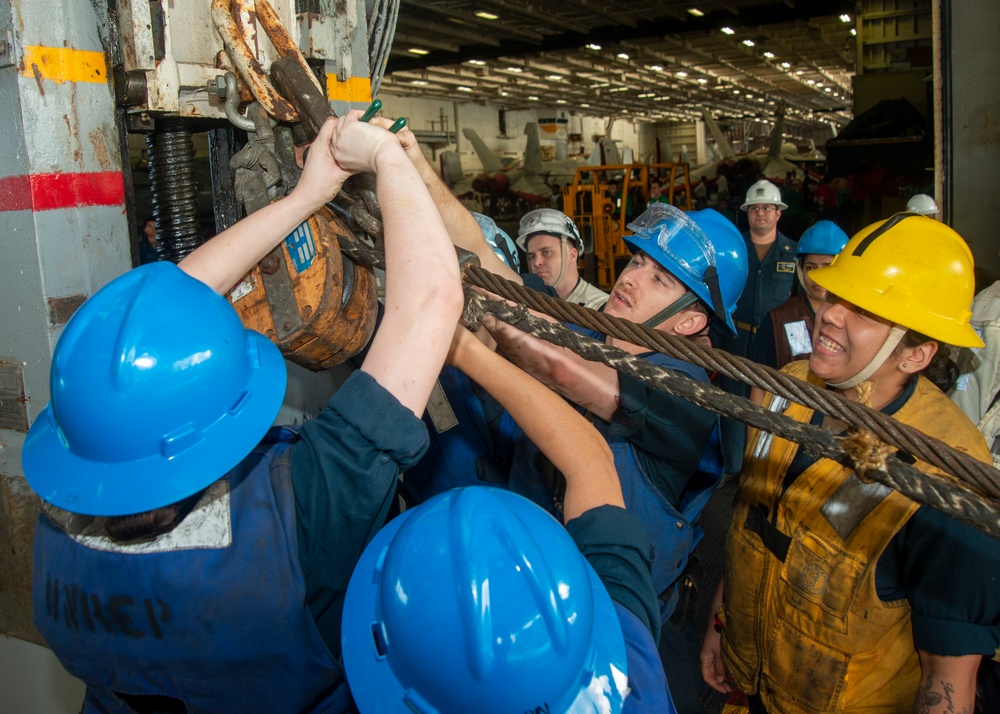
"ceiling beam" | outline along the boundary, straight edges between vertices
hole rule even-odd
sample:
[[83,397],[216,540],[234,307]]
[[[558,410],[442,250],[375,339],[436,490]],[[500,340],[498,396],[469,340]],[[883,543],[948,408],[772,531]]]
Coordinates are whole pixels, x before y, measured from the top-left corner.
[[499,36],[539,42],[544,41],[545,35],[525,27],[519,27],[516,31],[505,29],[503,23],[476,17],[473,12],[466,10],[455,10],[436,2],[425,0],[405,0],[406,8],[416,8],[424,11],[430,19],[435,15],[449,18],[472,28],[478,28],[484,35]]
[[443,33],[441,23],[416,18],[411,15],[399,17],[396,27],[396,32],[410,28],[427,33],[432,37],[446,36],[451,39],[457,38],[471,42],[478,42],[496,47],[500,46],[500,41],[490,35],[478,32],[476,27],[466,27],[457,23],[450,23]]
[[494,7],[500,12],[511,13],[526,17],[534,21],[544,23],[549,26],[555,26],[569,31],[573,33],[588,33],[592,29],[589,25],[571,20],[556,14],[535,10],[533,6],[529,6],[507,0],[478,0],[478,4]]
[[[730,13],[713,12],[699,18],[662,20],[643,23],[634,28],[617,25],[609,25],[591,28],[585,32],[565,32],[548,35],[541,41],[512,40],[503,42],[500,48],[481,44],[465,45],[456,53],[435,52],[419,57],[390,57],[386,70],[387,75],[397,71],[461,62],[470,59],[483,59],[508,58],[536,54],[541,51],[558,51],[584,47],[588,43],[607,44],[694,32],[710,32],[733,22]],[[740,27],[754,27],[786,22],[800,22],[816,17],[855,12],[852,0],[811,0],[797,3],[794,7],[768,5],[743,9],[738,15]],[[490,0],[491,5],[512,5],[506,0]],[[422,7],[433,13],[436,5],[421,2]],[[559,23],[556,18],[545,14],[546,22]]]

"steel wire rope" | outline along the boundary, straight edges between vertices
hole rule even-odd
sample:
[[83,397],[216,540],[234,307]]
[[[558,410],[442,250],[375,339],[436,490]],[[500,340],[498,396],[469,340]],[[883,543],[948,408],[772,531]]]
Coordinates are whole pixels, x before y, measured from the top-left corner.
[[616,337],[689,362],[779,395],[858,428],[867,429],[884,442],[955,476],[984,495],[1000,499],[1000,476],[996,469],[880,412],[848,399],[840,394],[795,378],[768,367],[717,349],[704,347],[687,338],[677,337],[587,308],[560,300],[508,281],[481,268],[468,269],[466,276],[472,284],[561,320]]
[[[687,361],[755,386],[838,419],[861,431],[866,430],[903,453],[886,457],[879,468],[861,469],[860,477],[872,479],[966,523],[992,537],[1000,538],[1000,481],[996,470],[912,427],[833,392],[740,357],[594,310],[560,300],[507,280],[473,264],[463,269],[465,282],[519,304],[518,309],[500,301],[489,300],[467,290],[467,324],[477,323],[485,311],[536,337],[573,350],[586,360],[603,362],[659,388],[710,410],[799,444],[819,455],[855,469],[857,456],[844,442],[848,439],[770,411],[746,399],[657,366],[624,351],[586,337],[567,328],[530,315],[526,308]],[[339,235],[341,250],[353,260],[385,269],[384,255],[374,247]],[[909,463],[915,456],[955,478],[920,471]]]
[[[848,444],[850,437],[841,437],[809,424],[799,422],[755,404],[746,399],[732,395],[711,384],[699,382],[683,374],[658,366],[618,348],[609,346],[555,323],[533,316],[523,308],[512,307],[505,302],[488,300],[467,289],[467,324],[480,322],[482,313],[488,313],[540,339],[571,349],[584,359],[601,362],[644,381],[658,389],[685,399],[697,405],[799,444],[821,457],[832,459],[850,468],[855,468],[856,452]],[[1000,502],[985,497],[957,481],[929,474],[893,456],[887,456],[879,470],[863,470],[860,476],[886,485],[921,503],[925,503],[995,538],[1000,537]]]

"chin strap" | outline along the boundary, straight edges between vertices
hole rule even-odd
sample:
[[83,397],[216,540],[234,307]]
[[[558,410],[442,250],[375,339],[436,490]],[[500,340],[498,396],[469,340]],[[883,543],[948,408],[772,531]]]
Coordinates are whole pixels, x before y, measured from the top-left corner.
[[708,289],[715,315],[724,325],[727,321],[726,311],[721,294],[718,272],[714,265],[710,265],[705,271],[703,277],[703,281]]
[[796,273],[799,284],[803,291],[808,295],[808,291],[804,282],[803,276],[804,272],[801,263],[796,259]]
[[561,254],[560,271],[556,279],[551,286],[558,291],[558,285],[564,277],[566,272],[566,265],[568,256],[567,241],[566,237],[560,237],[560,246]]
[[693,293],[688,291],[680,298],[653,316],[642,323],[643,326],[654,329],[665,320],[697,301],[698,297]]
[[[654,329],[661,323],[694,303],[698,302],[699,297],[694,293],[688,290],[683,296],[641,324],[644,326]],[[715,307],[714,316],[726,324],[726,316],[723,304],[717,271],[714,266],[709,266],[706,270],[703,278]]]
[[883,345],[873,357],[869,364],[856,375],[840,383],[826,383],[830,386],[839,389],[849,389],[867,380],[882,365],[904,336],[908,329],[894,324]]

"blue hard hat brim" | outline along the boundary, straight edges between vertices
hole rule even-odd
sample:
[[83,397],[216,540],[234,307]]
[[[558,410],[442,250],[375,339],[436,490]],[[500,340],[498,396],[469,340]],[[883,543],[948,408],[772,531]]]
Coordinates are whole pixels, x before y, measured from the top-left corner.
[[[119,516],[143,512],[171,504],[198,492],[223,476],[253,450],[270,427],[282,404],[287,380],[287,369],[281,353],[271,341],[258,333],[247,329],[247,340],[255,345],[259,359],[246,386],[249,398],[236,413],[227,412],[203,432],[200,440],[169,458],[159,455],[121,462],[100,462],[82,458],[70,451],[60,435],[53,416],[51,403],[44,408],[28,431],[22,454],[22,467],[28,484],[44,501],[74,513],[93,516]],[[107,438],[113,443],[116,436],[108,433]]]
[[[654,238],[643,238],[634,234],[622,236],[623,241],[634,252],[640,250],[646,253],[697,296],[709,309],[710,315],[714,314],[712,307],[712,300],[707,288],[704,284],[695,282],[685,275],[683,271],[666,256]],[[738,334],[730,312],[725,312],[725,326],[729,333],[734,336]]]
[[[376,650],[371,628],[378,620],[376,609],[378,589],[373,577],[377,564],[402,526],[416,509],[404,512],[384,526],[366,547],[352,575],[346,594],[342,618],[341,639],[343,658],[350,691],[361,714],[414,714],[404,700],[405,688],[396,677],[387,657],[380,656]],[[627,674],[625,642],[615,606],[599,577],[590,564],[584,560],[593,592],[593,641],[596,646],[597,660],[594,678],[604,678],[613,685],[615,678],[612,668]],[[588,688],[585,683],[576,691],[569,692],[551,707],[552,712],[567,711],[580,692]],[[482,709],[482,702],[470,702],[470,709]],[[449,677],[448,672],[442,672],[441,677]],[[480,485],[469,488],[486,488]],[[621,710],[612,709],[613,714]]]

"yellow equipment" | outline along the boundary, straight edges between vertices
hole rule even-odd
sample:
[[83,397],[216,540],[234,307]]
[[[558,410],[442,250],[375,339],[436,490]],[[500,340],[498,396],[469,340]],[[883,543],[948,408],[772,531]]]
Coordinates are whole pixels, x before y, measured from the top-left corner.
[[[573,181],[563,188],[564,211],[580,229],[584,244],[584,274],[587,280],[606,290],[613,286],[620,268],[630,259],[631,254],[621,237],[628,233],[627,224],[647,207],[649,200],[649,169],[668,169],[666,176],[662,171],[665,197],[673,204],[677,176],[683,171],[686,201],[680,208],[691,210],[691,196],[688,165],[669,163],[587,166],[577,168]],[[617,174],[621,175],[621,193],[616,197],[612,195],[611,185],[618,182],[611,177]]]

